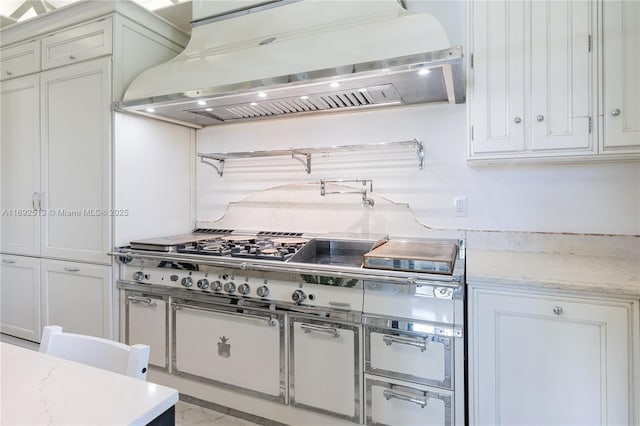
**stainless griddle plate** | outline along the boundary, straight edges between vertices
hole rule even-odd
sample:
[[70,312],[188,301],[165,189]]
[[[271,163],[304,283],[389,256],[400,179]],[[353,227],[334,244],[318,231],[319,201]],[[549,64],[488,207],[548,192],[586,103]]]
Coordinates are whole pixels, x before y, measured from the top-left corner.
[[154,250],[166,252],[172,252],[176,250],[178,246],[183,246],[201,240],[206,239],[206,235],[184,234],[169,236],[146,239],[130,242],[131,248],[139,250]]
[[452,274],[458,247],[456,240],[410,241],[399,241],[391,240],[375,248],[364,255],[364,268],[415,272],[428,272],[444,274]]

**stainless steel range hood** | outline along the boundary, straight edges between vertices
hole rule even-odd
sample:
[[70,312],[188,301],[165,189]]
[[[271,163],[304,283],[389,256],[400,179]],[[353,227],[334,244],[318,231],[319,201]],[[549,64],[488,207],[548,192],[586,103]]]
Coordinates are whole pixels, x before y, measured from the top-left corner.
[[464,89],[461,47],[451,47],[446,34],[439,22],[429,14],[408,12],[397,0],[352,1],[304,0],[282,0],[194,22],[191,40],[185,50],[174,59],[144,72],[131,83],[122,102],[114,104],[116,110],[131,112],[199,128],[211,125],[302,114],[321,113],[432,102],[464,102]]

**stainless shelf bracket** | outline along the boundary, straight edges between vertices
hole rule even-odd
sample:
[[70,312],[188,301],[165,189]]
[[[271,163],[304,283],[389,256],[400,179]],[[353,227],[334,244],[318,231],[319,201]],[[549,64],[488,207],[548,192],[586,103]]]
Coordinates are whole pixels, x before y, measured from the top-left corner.
[[[309,175],[311,171],[311,154],[294,149],[291,149],[291,158],[299,161],[305,166],[305,170]],[[303,155],[305,158],[301,158]]]
[[418,156],[418,166],[420,170],[423,170],[424,161],[425,155],[423,143],[419,141],[415,140],[414,141],[416,145],[416,152]]
[[[224,176],[223,175],[225,160],[223,159],[217,159],[211,158],[201,157],[201,162],[210,166],[214,168],[220,177]],[[219,164],[214,164],[211,160],[219,162],[217,163]]]

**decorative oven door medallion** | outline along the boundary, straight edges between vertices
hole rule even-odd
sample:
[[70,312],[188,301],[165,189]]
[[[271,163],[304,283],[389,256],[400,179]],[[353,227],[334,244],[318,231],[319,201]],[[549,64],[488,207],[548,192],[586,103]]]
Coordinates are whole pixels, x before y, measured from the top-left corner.
[[231,354],[231,344],[226,342],[230,340],[224,336],[219,337],[220,341],[220,342],[217,343],[218,351],[218,355],[221,357],[226,358],[230,358]]

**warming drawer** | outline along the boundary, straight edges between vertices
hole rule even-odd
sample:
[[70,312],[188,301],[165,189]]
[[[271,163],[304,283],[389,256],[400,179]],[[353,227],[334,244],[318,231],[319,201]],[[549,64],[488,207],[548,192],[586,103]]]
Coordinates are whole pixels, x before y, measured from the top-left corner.
[[388,320],[368,316],[364,318],[365,325],[365,372],[453,390],[452,364],[453,365],[454,332],[453,328],[438,324],[419,323],[410,321]]
[[383,380],[373,377],[366,377],[365,384],[366,400],[365,413],[367,425],[404,426],[450,426],[452,422],[453,404],[453,393],[451,392],[393,380]]

